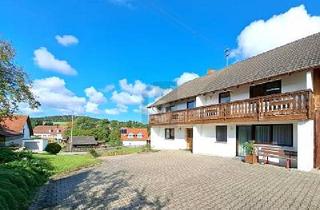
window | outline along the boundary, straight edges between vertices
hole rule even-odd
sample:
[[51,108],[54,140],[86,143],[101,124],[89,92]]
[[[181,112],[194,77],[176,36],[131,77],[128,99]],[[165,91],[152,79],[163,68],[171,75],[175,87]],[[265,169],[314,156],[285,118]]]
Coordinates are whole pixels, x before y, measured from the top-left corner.
[[187,109],[191,109],[195,108],[195,101],[194,100],[192,101],[187,102]]
[[173,111],[174,106],[168,106],[170,107],[166,107],[165,110],[166,112],[170,112]]
[[259,144],[269,144],[283,146],[287,146],[292,147],[293,145],[293,125],[291,124],[275,124],[273,125],[255,125],[253,131],[254,129],[254,140]]
[[273,125],[273,144],[284,146],[293,146],[293,128],[292,124],[288,124],[290,125]]
[[173,141],[174,137],[174,128],[166,128],[165,131],[165,139],[172,139]]
[[256,97],[269,95],[274,94],[281,93],[281,80],[276,80],[278,81],[270,82],[250,87],[250,98]]
[[230,102],[230,92],[228,91],[229,92],[225,92],[219,93],[219,103],[226,103]]
[[120,133],[123,134],[127,134],[127,129],[122,129],[124,128],[120,129]]
[[255,126],[255,137],[256,143],[262,144],[266,144],[270,143],[271,139],[271,126],[269,125],[257,125],[259,126]]
[[137,138],[142,138],[143,137],[142,133],[138,133],[137,136]]
[[133,133],[129,133],[128,136],[128,138],[133,138],[134,136],[134,134]]
[[216,126],[216,141],[221,142],[227,142],[227,126]]

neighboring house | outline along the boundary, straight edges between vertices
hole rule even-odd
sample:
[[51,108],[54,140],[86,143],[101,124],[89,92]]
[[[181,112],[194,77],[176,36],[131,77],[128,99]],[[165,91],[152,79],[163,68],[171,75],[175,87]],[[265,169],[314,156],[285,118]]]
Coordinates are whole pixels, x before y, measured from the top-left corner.
[[34,135],[44,139],[53,139],[61,141],[64,137],[64,131],[66,130],[66,126],[56,125],[39,125],[41,126],[37,126],[33,129]]
[[91,136],[75,136],[71,139],[73,140],[69,139],[70,143],[72,143],[72,148],[90,148],[94,147],[98,145],[98,143],[95,139],[95,137]]
[[22,146],[23,144],[23,140],[29,140],[31,135],[33,134],[33,132],[30,119],[28,116],[12,116],[14,117],[9,117],[1,118],[0,123],[0,146]]
[[[298,152],[296,164],[298,169],[307,171],[320,166],[320,86],[320,32],[310,36],[236,63],[218,71],[209,71],[207,75],[185,83],[161,98],[149,107],[155,114],[150,115],[149,120],[151,128],[151,147],[159,149],[191,149],[193,153],[227,157],[244,156],[243,144],[247,141],[254,140],[259,144],[274,146],[285,150]],[[282,162],[278,159],[274,159],[275,162]]]
[[120,129],[121,139],[123,146],[142,146],[147,144],[149,140],[149,137],[147,128],[122,128]]

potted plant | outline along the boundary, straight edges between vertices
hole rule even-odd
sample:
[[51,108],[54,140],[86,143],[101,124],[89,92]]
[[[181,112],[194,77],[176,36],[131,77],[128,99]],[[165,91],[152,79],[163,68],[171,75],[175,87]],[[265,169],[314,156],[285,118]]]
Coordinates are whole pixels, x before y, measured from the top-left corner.
[[257,157],[255,153],[254,143],[256,142],[253,141],[249,141],[245,143],[244,143],[243,147],[244,147],[246,153],[245,160],[246,163],[254,164],[258,162]]

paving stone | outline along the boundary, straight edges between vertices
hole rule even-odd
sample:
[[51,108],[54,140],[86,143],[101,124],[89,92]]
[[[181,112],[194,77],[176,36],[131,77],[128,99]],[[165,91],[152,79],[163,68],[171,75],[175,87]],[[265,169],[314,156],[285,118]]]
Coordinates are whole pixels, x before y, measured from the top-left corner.
[[260,209],[320,209],[320,172],[308,173],[301,172],[294,169],[289,169],[267,165],[251,165],[243,163],[235,159],[206,156],[194,155],[184,151],[160,151],[162,152],[113,157],[106,158],[101,165],[90,169],[82,170],[77,173],[61,179],[52,181],[42,189],[38,199],[29,209]]

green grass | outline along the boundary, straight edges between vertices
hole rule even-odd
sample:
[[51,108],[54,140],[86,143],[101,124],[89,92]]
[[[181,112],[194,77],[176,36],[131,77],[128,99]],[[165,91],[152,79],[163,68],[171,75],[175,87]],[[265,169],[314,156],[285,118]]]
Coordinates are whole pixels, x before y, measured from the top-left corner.
[[99,163],[99,160],[94,158],[90,155],[89,154],[83,155],[54,155],[48,154],[44,153],[46,154],[34,154],[34,156],[38,158],[47,160],[51,165],[53,167],[53,171],[54,175],[58,175],[77,170],[81,168],[91,166],[95,164]]
[[111,156],[122,155],[138,153],[147,152],[151,152],[155,151],[146,146],[142,147],[118,147],[114,149],[107,151],[102,152],[101,156]]

